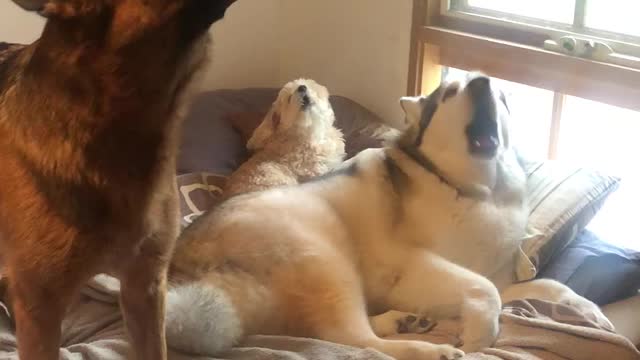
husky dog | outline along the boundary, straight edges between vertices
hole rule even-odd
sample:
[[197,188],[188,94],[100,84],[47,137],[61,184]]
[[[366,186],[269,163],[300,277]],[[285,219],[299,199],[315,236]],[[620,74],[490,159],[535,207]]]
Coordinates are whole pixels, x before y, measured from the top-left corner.
[[340,164],[345,156],[345,147],[342,132],[334,127],[335,116],[329,100],[329,92],[325,87],[309,79],[298,79],[289,82],[281,89],[276,100],[262,122],[254,131],[247,144],[247,148],[254,152],[250,159],[240,166],[230,177],[224,191],[224,196],[229,197],[242,193],[263,190],[278,186],[293,185],[326,173]]
[[167,358],[164,324],[164,306],[167,269],[178,233],[177,194],[175,183],[175,160],[178,124],[176,114],[186,86],[206,57],[206,40],[210,25],[223,17],[232,0],[13,0],[19,5],[48,18],[40,40],[25,47],[0,45],[0,97],[0,252],[3,257],[3,280],[8,281],[8,294],[16,325],[19,355],[22,360],[58,359],[62,318],[72,298],[86,281],[98,273],[107,272],[121,279],[121,303],[135,358],[142,360],[162,360]]
[[[529,215],[525,203],[525,175],[510,145],[508,127],[509,112],[501,92],[493,90],[488,77],[476,74],[463,83],[445,84],[428,96],[401,99],[409,127],[391,147],[363,151],[329,175],[305,184],[234,197],[197,221],[185,231],[174,258],[170,275],[182,280],[168,296],[168,342],[174,347],[193,352],[212,354],[226,349],[252,334],[282,334],[312,337],[358,347],[371,347],[398,359],[457,359],[465,353],[491,346],[497,337],[501,299],[495,283],[507,287],[513,280],[508,275]],[[418,315],[437,318],[460,317],[463,328],[461,349],[419,341],[382,339],[411,327]]]

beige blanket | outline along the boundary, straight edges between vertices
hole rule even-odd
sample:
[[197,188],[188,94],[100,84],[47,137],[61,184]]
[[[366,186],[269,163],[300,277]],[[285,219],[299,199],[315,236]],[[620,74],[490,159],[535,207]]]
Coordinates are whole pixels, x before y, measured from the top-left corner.
[[[463,359],[476,360],[493,360],[568,359],[617,360],[640,359],[640,354],[628,340],[607,328],[592,314],[581,314],[571,307],[537,300],[511,302],[505,305],[501,317],[501,332],[494,348],[486,349],[480,353],[469,354]],[[62,360],[98,359],[103,360],[126,360],[129,347],[124,332],[117,301],[119,283],[114,279],[102,275],[87,286],[65,320],[63,326],[63,342],[60,356]],[[387,360],[391,358],[371,349],[358,349],[317,340],[279,336],[251,336],[243,345],[216,357],[197,356],[172,352],[169,359],[180,360],[210,360],[214,359],[233,360],[348,360]],[[426,335],[404,335],[396,337],[421,339],[439,343],[459,343],[460,326],[454,321],[442,321]],[[15,338],[6,315],[0,311],[0,360],[16,360]]]
[[[504,305],[500,320],[501,330],[497,341],[494,346],[479,353],[468,354],[463,359],[494,360],[503,359],[507,360],[558,359],[589,360],[609,359],[613,360],[640,359],[640,353],[629,340],[617,334],[594,314],[581,314],[574,308],[562,304],[531,299],[515,301]],[[454,338],[460,330],[454,322],[437,327],[425,336],[425,340],[454,343],[458,340]]]

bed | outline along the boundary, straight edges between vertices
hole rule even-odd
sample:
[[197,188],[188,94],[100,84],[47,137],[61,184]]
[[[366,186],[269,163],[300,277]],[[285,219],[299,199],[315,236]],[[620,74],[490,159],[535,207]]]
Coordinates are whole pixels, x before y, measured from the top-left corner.
[[[596,172],[543,162],[529,161],[526,165],[531,180],[532,198],[535,204],[528,238],[524,241],[518,272],[519,279],[525,280],[537,277],[554,278],[567,284],[579,293],[602,305],[622,300],[636,295],[640,286],[640,253],[612,246],[584,228],[616,186],[618,180]],[[277,94],[277,89],[212,90],[198,96],[186,119],[178,167],[178,179],[181,201],[182,226],[188,226],[193,220],[218,202],[218,195],[227,175],[247,158],[243,144],[247,132],[261,117]],[[467,354],[465,359],[640,359],[640,353],[631,341],[616,332],[594,314],[583,314],[568,306],[531,299],[505,304],[501,316],[501,333],[495,346],[479,353]],[[117,280],[100,274],[86,286],[70,310],[63,324],[61,359],[127,359],[128,347],[117,301],[119,286]],[[170,359],[374,359],[389,359],[373,349],[358,349],[317,340],[276,336],[253,336],[241,345],[218,357],[170,352]],[[346,135],[348,157],[365,148],[381,146],[384,139],[394,133],[383,121],[360,105],[344,97],[336,96],[331,98],[337,118],[337,123]],[[438,343],[457,343],[460,330],[456,321],[442,321],[428,334],[400,335],[405,338],[418,338]],[[0,359],[17,359],[15,339],[6,308],[0,303]]]

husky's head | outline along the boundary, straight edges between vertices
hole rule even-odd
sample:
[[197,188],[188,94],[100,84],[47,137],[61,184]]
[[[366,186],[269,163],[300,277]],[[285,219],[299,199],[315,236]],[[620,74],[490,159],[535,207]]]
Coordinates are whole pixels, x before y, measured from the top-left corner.
[[406,149],[423,155],[436,165],[445,175],[451,177],[453,182],[460,184],[473,184],[493,188],[496,180],[496,163],[504,152],[509,148],[509,139],[508,124],[509,112],[504,95],[500,90],[493,87],[489,78],[479,73],[471,73],[464,82],[444,83],[428,96],[412,97],[403,97],[400,102],[405,113],[409,127],[400,140],[400,145]]
[[271,136],[278,133],[283,133],[293,129],[297,130],[313,132],[321,131],[333,125],[335,118],[329,99],[329,92],[325,87],[310,79],[298,79],[288,83],[281,89],[277,98],[262,122],[255,130],[247,144],[247,148],[254,151],[262,148]]

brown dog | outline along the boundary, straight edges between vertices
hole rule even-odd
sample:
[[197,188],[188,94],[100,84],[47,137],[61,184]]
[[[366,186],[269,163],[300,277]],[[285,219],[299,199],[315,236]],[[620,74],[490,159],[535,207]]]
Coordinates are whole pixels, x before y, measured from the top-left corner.
[[136,358],[147,360],[165,360],[164,299],[167,267],[177,234],[176,194],[174,180],[177,123],[175,115],[182,91],[205,53],[202,42],[211,24],[224,16],[225,10],[235,0],[13,0],[27,10],[38,11],[49,19],[40,39],[28,47],[9,47],[0,61],[0,242],[13,312],[15,316],[20,357],[25,360],[58,359],[61,320],[72,297],[89,278],[102,271],[121,279],[121,304]]

